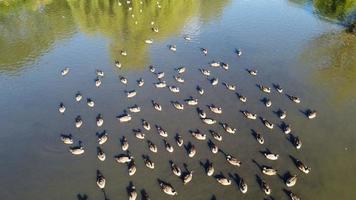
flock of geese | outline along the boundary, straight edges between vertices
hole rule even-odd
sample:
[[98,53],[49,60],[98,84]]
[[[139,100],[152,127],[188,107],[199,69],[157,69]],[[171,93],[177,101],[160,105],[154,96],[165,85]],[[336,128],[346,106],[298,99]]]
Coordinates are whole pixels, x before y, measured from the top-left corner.
[[[192,108],[196,109],[198,115],[202,122],[208,126],[216,124],[221,126],[227,134],[236,134],[237,130],[230,124],[223,122],[219,122],[212,118],[208,117],[207,113],[199,106],[199,99],[191,96],[181,102],[177,101],[170,102],[174,108],[178,110],[182,110]],[[153,153],[158,153],[158,149],[156,145],[145,137],[145,132],[151,131],[151,129],[156,129],[157,133],[162,137],[166,150],[170,153],[174,153],[174,147],[166,139],[169,133],[160,125],[151,125],[146,119],[141,120],[142,128],[133,129],[134,136],[139,140],[146,140],[149,151]],[[239,167],[243,164],[238,158],[221,150],[212,140],[208,139],[206,134],[197,129],[190,131],[191,136],[197,140],[204,141],[208,140],[209,147],[212,154],[223,153],[227,163],[233,166]],[[117,163],[127,165],[129,176],[133,176],[137,170],[134,156],[129,152],[130,146],[126,137],[122,135],[121,142],[121,149],[125,152],[114,157]],[[151,65],[148,70],[157,78],[157,82],[153,83],[155,89],[167,88],[173,93],[180,93],[180,87],[175,85],[168,85],[164,79],[165,73],[156,69],[156,67]],[[59,137],[64,144],[71,145],[68,150],[71,154],[79,156],[85,153],[85,148],[80,140],[76,146],[72,134],[63,134]],[[228,186],[232,184],[231,178],[225,176],[221,173],[217,174],[212,162],[201,163],[205,170],[207,176],[213,177],[223,186]],[[170,161],[171,170],[174,175],[180,178],[185,185],[192,181],[194,172],[185,165],[185,172],[174,162]],[[100,161],[106,161],[106,155],[102,148],[109,138],[107,132],[103,131],[102,133],[97,134],[97,156]],[[182,135],[176,134],[174,138],[178,147],[185,147],[189,158],[194,158],[197,151],[193,143],[183,141]],[[129,112],[124,112],[116,118],[121,123],[129,123],[133,118],[132,113],[139,113],[142,108],[138,105],[134,105],[128,108]],[[267,119],[247,110],[240,111],[249,120],[255,120],[260,119],[264,126],[270,129],[274,129],[275,125]],[[291,142],[297,150],[302,147],[302,142],[298,137],[291,134],[291,126],[283,122],[280,126],[284,133],[291,135]],[[179,195],[173,185],[165,181],[158,179],[158,185],[165,194],[172,196]],[[220,80],[216,77],[212,77],[209,67],[199,69],[202,75],[207,78],[212,86],[216,86]],[[273,89],[265,85],[257,85],[259,89],[262,93],[269,93],[276,92],[282,94],[284,89],[279,85],[273,85]],[[182,66],[175,69],[176,74],[174,78],[178,84],[184,84],[185,80],[184,75],[188,69]],[[290,174],[284,177],[286,187],[290,188],[297,184],[298,177],[296,174]],[[302,173],[306,174],[310,173],[311,168],[296,158],[292,158],[296,166]],[[258,176],[258,182],[262,190],[268,197],[271,193],[271,188],[265,179]],[[96,183],[98,188],[104,190],[106,184],[106,180],[103,174],[98,169]],[[225,82],[223,84],[228,91],[232,91],[236,93],[238,98],[241,102],[247,102],[247,98],[236,92],[236,86]],[[270,166],[260,166],[261,172],[267,176],[273,176],[277,175],[277,170]],[[229,64],[223,62],[211,61],[210,68],[222,68],[229,71]],[[138,194],[134,185],[131,182],[128,188],[128,195],[130,200],[136,199]],[[104,71],[97,69],[96,73],[95,86],[100,88],[104,75]],[[146,168],[155,169],[155,164],[148,155],[143,155],[142,158]],[[240,176],[238,185],[240,191],[244,194],[248,192],[248,185]],[[279,155],[274,152],[267,151],[262,154],[269,160],[279,160]],[[207,107],[212,113],[221,115],[223,111],[221,107],[212,104]],[[222,134],[210,129],[211,137],[218,142],[223,140]],[[82,128],[84,121],[79,115],[75,118],[74,125],[77,128]],[[257,142],[263,146],[265,140],[262,134],[255,132],[254,135]],[[317,111],[308,109],[305,113],[307,118],[312,119],[317,116]],[[98,114],[96,118],[96,123],[97,127],[102,127],[104,123],[103,115]],[[162,106],[159,102],[152,100],[152,106],[158,112],[163,112]],[[126,90],[126,98],[134,98],[137,94],[138,90]],[[302,102],[299,97],[286,94],[290,101],[298,104]],[[204,89],[198,85],[196,86],[197,96],[203,98],[205,93]],[[286,119],[287,113],[285,110],[280,110],[276,113],[281,120]],[[299,200],[300,198],[290,190],[286,190],[291,200]],[[251,76],[258,76],[258,71],[255,69],[246,69],[247,73]],[[83,101],[83,96],[80,92],[76,92],[74,100],[78,102]],[[60,103],[58,109],[61,114],[66,113],[66,107],[64,103]],[[87,98],[86,103],[91,108],[95,107],[95,102],[92,98]],[[264,97],[263,102],[266,107],[272,107],[272,101]],[[142,87],[145,83],[143,78],[137,79],[137,88]],[[70,68],[64,68],[61,72],[61,76],[66,76],[70,73]],[[123,76],[119,76],[120,83],[128,85],[128,79]],[[176,52],[177,45],[170,45],[168,50]],[[237,57],[242,56],[242,51],[236,48],[235,53]],[[118,61],[115,61],[115,66],[120,69],[124,66]],[[208,55],[208,50],[205,48],[201,48],[202,55]],[[153,44],[153,39],[148,39],[144,41],[147,44]],[[141,195],[143,199],[150,199],[147,193]],[[121,56],[127,56],[127,51],[121,51]],[[159,32],[157,27],[153,27],[152,32]],[[190,41],[190,37],[186,35],[183,39]]]

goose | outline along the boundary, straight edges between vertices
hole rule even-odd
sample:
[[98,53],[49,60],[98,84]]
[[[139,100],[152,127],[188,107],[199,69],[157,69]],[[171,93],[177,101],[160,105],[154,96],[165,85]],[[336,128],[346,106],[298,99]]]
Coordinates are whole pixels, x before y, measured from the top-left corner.
[[247,69],[248,73],[253,76],[257,76],[258,71],[255,69]]
[[229,68],[229,64],[222,62],[220,63],[221,67],[225,70],[228,70]]
[[96,69],[96,75],[99,77],[104,77],[104,72],[102,70]]
[[238,97],[240,101],[244,103],[247,102],[247,98],[244,96],[240,94],[237,94]]
[[297,175],[292,175],[288,178],[287,178],[285,183],[287,187],[292,187],[296,184],[297,180]]
[[210,64],[211,67],[220,67],[220,63],[215,61],[212,61]]
[[267,159],[272,160],[276,160],[280,157],[278,156],[280,155],[272,153],[268,152],[269,153],[265,152],[264,155]]
[[259,87],[262,92],[269,93],[271,92],[271,88],[266,86],[260,85],[259,86]]
[[136,105],[134,105],[130,107],[129,106],[129,111],[133,113],[137,113],[141,111],[141,107],[139,107],[139,106],[135,104]]
[[177,50],[176,45],[170,45],[169,48],[171,51],[175,52]]
[[127,85],[128,81],[125,77],[121,76],[119,76],[119,78],[120,82],[126,85]]
[[210,79],[210,81],[211,85],[216,86],[218,83],[218,78],[214,78]]
[[136,189],[134,185],[130,185],[128,191],[129,195],[128,193],[129,197],[129,200],[136,200],[138,195]]
[[180,90],[179,87],[175,86],[169,86],[169,90],[174,93],[179,93]]
[[134,98],[132,97],[136,96],[137,92],[134,90],[130,90],[132,91],[125,91],[126,93],[127,98]]
[[139,87],[142,87],[144,85],[144,81],[143,78],[141,78],[137,80],[137,83]]
[[101,127],[102,126],[104,122],[103,118],[101,114],[99,114],[96,119],[96,123],[98,127]]
[[95,85],[96,87],[100,87],[101,83],[102,83],[100,79],[98,78],[96,78],[95,81]]
[[267,119],[263,118],[262,119],[263,123],[267,128],[272,129],[274,128],[274,124],[268,121]]
[[317,112],[314,110],[307,110],[306,114],[308,118],[309,119],[313,119],[317,116]]
[[169,184],[163,182],[159,182],[161,183],[159,184],[161,188],[161,189],[165,194],[173,196],[178,195],[178,194],[174,188]]
[[87,105],[90,107],[94,107],[95,105],[95,103],[92,99],[88,98],[87,101]]
[[67,135],[63,134],[60,136],[61,141],[65,144],[73,144],[73,142],[72,135],[70,134]]
[[286,111],[282,110],[279,110],[277,113],[279,118],[281,119],[285,119],[287,115]]
[[272,103],[270,99],[264,98],[263,101],[265,105],[267,108],[272,106]]
[[98,149],[97,152],[97,156],[100,161],[105,161],[106,157],[106,156],[103,150],[99,147],[96,149]]
[[60,103],[59,108],[58,107],[59,112],[63,114],[65,112],[66,108],[63,103]]
[[173,162],[171,162],[171,169],[174,175],[178,176],[179,178],[182,174],[182,172],[180,168]]
[[230,155],[228,155],[227,154],[226,159],[228,162],[229,163],[232,165],[240,167],[241,165],[241,161],[240,161],[236,158]]
[[217,182],[224,186],[228,186],[231,185],[232,181],[224,176],[225,175],[221,175],[216,177]]
[[159,32],[159,29],[157,27],[153,27],[152,30],[153,31],[157,33]]
[[122,163],[122,164],[131,162],[131,161],[133,158],[129,153],[127,154],[121,154],[115,157],[116,162],[118,163]]
[[82,126],[83,122],[80,116],[77,116],[75,119],[75,124],[76,128],[80,128]]
[[145,42],[147,44],[152,44],[153,42],[153,40],[151,39],[146,39]]
[[133,132],[136,138],[141,139],[141,140],[145,139],[145,133],[142,132],[141,129],[134,129]]
[[126,113],[122,114],[122,115],[117,117],[119,121],[119,122],[124,123],[122,122],[127,122],[131,121],[132,118],[130,114]]
[[133,176],[136,172],[137,170],[136,165],[134,160],[132,159],[128,164],[128,172],[129,176]]
[[270,176],[276,175],[277,174],[277,170],[276,170],[271,167],[263,166],[262,171],[263,174]]
[[184,109],[184,105],[180,103],[177,101],[173,101],[172,103],[175,108],[179,110],[183,110]]
[[308,174],[311,170],[311,168],[307,166],[301,161],[300,160],[296,160],[296,164],[299,170],[306,174]]
[[155,70],[154,66],[150,65],[149,68],[150,72],[154,73],[156,69]]
[[106,131],[102,132],[104,133],[98,134],[98,141],[99,145],[102,145],[107,142],[108,138],[108,135]]
[[202,118],[202,120],[205,124],[212,125],[216,123],[217,121],[211,118]]
[[210,140],[209,139],[208,144],[212,153],[214,154],[218,153],[219,149],[218,146],[217,146]]
[[118,61],[115,61],[115,66],[120,69],[122,67],[122,63],[121,65],[120,61],[116,60]]
[[194,157],[196,153],[196,149],[194,145],[191,144],[189,148],[188,149],[188,155],[191,159],[192,158]]
[[301,101],[299,97],[293,96],[289,96],[290,100],[291,100],[296,103],[299,104]]
[[275,84],[275,89],[276,89],[278,93],[283,93],[283,89],[278,83],[276,86]]
[[124,135],[121,140],[121,147],[123,151],[127,151],[129,147],[129,144],[127,139]]
[[198,140],[205,140],[206,138],[206,134],[202,133],[198,130],[198,129],[194,131],[190,131],[193,137],[197,139]]
[[227,123],[222,123],[222,126],[227,133],[234,134],[236,133],[236,128],[234,128],[230,127]]
[[200,70],[202,74],[206,76],[210,76],[211,73],[210,70],[202,68]]
[[197,90],[200,95],[203,95],[204,93],[204,89],[203,89],[199,86],[197,86]]
[[246,110],[247,111],[243,111],[243,115],[244,114],[246,118],[254,120],[257,118],[257,114],[249,112]]
[[152,169],[156,168],[155,167],[154,161],[153,163],[148,156],[144,156],[144,162],[147,168]]
[[237,55],[237,56],[241,56],[242,54],[242,50],[240,49],[236,49],[235,51]]
[[289,196],[291,200],[300,200],[300,198],[294,193],[290,191],[288,192],[289,194]]
[[269,185],[262,179],[261,180],[261,186],[263,191],[266,195],[270,195],[271,193],[271,189]]
[[168,135],[167,131],[166,131],[160,126],[156,125],[157,132],[158,132],[160,136],[164,137],[168,137]]
[[197,111],[201,119],[202,118],[203,119],[207,117],[206,113],[201,109],[199,108],[197,108]]
[[289,134],[291,131],[291,126],[288,124],[282,123],[281,127],[282,125],[282,129],[285,134]]
[[164,142],[165,147],[168,152],[171,153],[175,150],[174,149],[172,145],[165,140],[163,140]]
[[222,141],[222,136],[218,133],[212,130],[210,130],[210,132],[213,138],[218,141]]
[[164,78],[165,74],[164,72],[159,72],[157,73],[156,74],[157,78],[160,79]]
[[239,183],[239,187],[240,191],[244,194],[247,193],[248,189],[248,185],[246,183],[243,178],[241,178]]
[[80,155],[84,153],[85,152],[84,148],[79,140],[79,145],[74,147],[70,147],[69,151],[74,155]]
[[229,84],[227,83],[223,83],[223,84],[227,89],[231,91],[235,91],[236,90],[236,86],[234,85]]
[[179,74],[181,74],[185,72],[186,70],[187,69],[183,66],[181,67],[179,67],[175,69]]
[[213,104],[208,106],[211,111],[216,114],[222,114],[222,108],[220,107],[218,107]]
[[175,80],[180,83],[184,83],[186,81],[182,78],[184,77],[178,76],[174,76]]
[[190,171],[187,173],[182,177],[183,183],[184,185],[192,181],[193,176],[193,172],[195,171],[192,171],[194,170]]
[[201,48],[202,53],[205,55],[209,54],[208,53],[208,50],[205,48]]
[[192,97],[189,98],[184,101],[189,105],[194,106],[198,104],[198,99],[195,99]]
[[151,127],[150,123],[143,119],[142,120],[142,125],[145,130],[149,131],[151,128]]
[[264,144],[264,139],[262,135],[258,133],[256,135],[256,140],[257,140],[259,144]]
[[153,153],[157,153],[158,150],[156,145],[150,141],[148,141],[148,145],[151,152],[152,151]]
[[158,88],[165,88],[167,86],[165,81],[160,81],[156,83],[155,82],[155,87]]
[[82,97],[81,93],[79,92],[77,92],[75,96],[75,100],[78,102],[81,101]]
[[178,134],[177,134],[175,138],[176,141],[178,146],[180,147],[183,146],[184,142],[182,137]]
[[121,50],[120,54],[123,56],[127,56],[127,52],[123,50]]
[[215,170],[214,171],[213,163],[209,162],[206,167],[206,172],[207,176],[212,176],[213,175]]
[[64,76],[68,74],[70,69],[67,67],[62,70],[61,71],[61,75]]
[[103,175],[98,171],[97,175],[97,179],[96,181],[97,185],[100,189],[104,189],[105,187],[106,181]]
[[294,137],[293,142],[294,145],[296,149],[300,149],[302,147],[302,143],[300,139],[298,137]]
[[158,103],[152,100],[152,103],[154,107],[157,111],[162,111],[162,106]]

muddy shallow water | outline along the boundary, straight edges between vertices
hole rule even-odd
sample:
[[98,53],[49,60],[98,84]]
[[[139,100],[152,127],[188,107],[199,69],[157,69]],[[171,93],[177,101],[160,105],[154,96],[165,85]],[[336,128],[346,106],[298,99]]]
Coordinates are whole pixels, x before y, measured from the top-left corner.
[[[340,26],[324,21],[292,2],[283,1],[193,1],[160,1],[161,8],[154,2],[132,3],[133,11],[128,11],[128,5],[119,6],[117,1],[99,2],[72,1],[50,2],[23,6],[0,16],[0,107],[1,130],[0,139],[1,172],[0,193],[1,199],[77,199],[78,194],[85,194],[91,199],[105,199],[104,195],[95,184],[96,170],[100,170],[107,179],[105,191],[106,197],[110,200],[127,198],[126,188],[131,180],[139,191],[143,189],[154,199],[169,199],[160,190],[156,179],[161,179],[172,184],[179,193],[174,199],[211,199],[214,194],[217,199],[261,199],[265,197],[256,180],[256,175],[263,177],[273,190],[271,196],[277,199],[289,199],[283,190],[286,186],[279,176],[268,177],[262,174],[253,159],[260,165],[270,165],[277,169],[280,175],[290,172],[298,175],[298,183],[291,189],[303,199],[349,199],[356,194],[354,189],[356,164],[354,150],[356,138],[354,131],[356,125],[351,121],[356,111],[355,81],[356,75],[355,49],[356,37],[343,32]],[[186,105],[183,111],[176,110],[169,102],[177,100],[181,102],[190,96],[198,98],[200,108],[204,109],[208,116],[237,128],[236,135],[227,134],[219,125],[208,125],[201,123],[195,107]],[[226,176],[237,174],[245,180],[249,187],[247,194],[241,194],[235,182],[229,187],[220,186],[212,177],[208,177],[199,162],[207,159],[213,162],[216,173],[222,172]],[[234,155],[243,162],[242,167],[235,167],[226,163],[223,153],[211,154],[206,141],[198,141],[190,135],[189,130],[200,129],[225,152]],[[122,152],[119,138],[126,136],[130,145],[129,150],[135,157],[138,172],[133,176],[129,176],[125,165],[116,163],[113,157]],[[278,126],[282,122],[274,112],[281,108],[287,111],[285,122],[292,125],[292,133],[300,138],[304,145],[297,151]],[[81,140],[85,148],[85,155],[72,156],[59,137],[61,133],[72,133],[75,142]],[[141,118],[149,121],[152,126],[151,131],[145,131],[146,137],[158,146],[158,153],[149,152],[146,141],[137,140],[131,130],[141,128]],[[194,173],[192,182],[186,185],[170,171],[169,160],[174,160],[182,169],[185,162]],[[155,89],[156,76],[148,70],[148,65],[154,65],[157,71],[163,71],[168,85],[180,86],[180,93],[175,94],[166,89]],[[97,138],[95,134],[104,130],[108,131],[109,139],[102,147],[107,157],[106,161],[100,162],[96,156]],[[185,149],[177,146],[174,140],[176,133],[196,146],[197,154],[194,158],[188,158]],[[141,113],[132,113],[133,119],[130,123],[119,123],[115,117],[134,104],[141,106]],[[258,120],[247,120],[240,111],[246,109],[275,123],[273,131],[268,129]],[[154,124],[161,125],[169,134],[167,141],[173,145],[175,153],[168,153],[164,148],[163,138],[155,131]],[[284,94],[279,94],[272,88],[271,94],[262,93],[255,84],[272,86],[276,82],[284,88]],[[312,168],[311,174],[305,175],[297,169],[290,156],[296,157]],[[200,67],[210,68],[213,77],[219,78],[219,84],[215,87],[198,71]],[[173,78],[177,66],[186,66],[185,84],[177,83]],[[242,103],[234,92],[228,91],[221,82],[235,84],[238,92],[247,97],[247,103]],[[92,98],[95,102],[95,108],[89,108],[84,101],[76,102],[74,96],[78,90],[83,94],[83,99]],[[280,154],[278,161],[269,161],[259,152],[267,149]],[[95,69],[103,70],[105,75],[99,88],[94,87]],[[146,168],[142,158],[142,154],[148,154],[157,167],[153,170]],[[229,63],[229,70],[209,67],[209,63],[214,60]],[[211,113],[207,107],[210,103],[221,106],[223,111],[221,115]],[[307,109],[318,110],[317,119],[309,120],[303,113]],[[252,134],[253,129],[265,137],[265,145],[258,144]],[[74,120],[77,115],[81,115],[85,124],[79,129],[74,128]],[[221,142],[215,141],[209,133],[211,128],[224,136]],[[297,104],[290,101],[285,94],[298,95],[303,103]],[[137,90],[137,96],[127,100],[124,90]],[[152,108],[151,99],[159,102],[163,108],[160,113]],[[104,123],[99,129],[94,120],[99,113],[103,115]],[[267,109],[261,101],[264,96],[272,100],[272,106]],[[246,73],[246,68],[258,69],[258,76],[254,77]],[[66,77],[60,76],[60,70],[67,66],[71,69]],[[58,112],[58,106],[62,101],[67,109],[63,115]],[[197,84],[205,89],[205,94],[201,97],[196,90]],[[157,34],[150,30],[152,20],[160,30]],[[135,81],[142,77],[146,82],[140,89]],[[127,87],[119,81],[120,74],[128,79]],[[239,58],[234,52],[235,48],[241,48],[243,53]],[[168,49],[169,44],[177,45],[177,51],[173,52]],[[122,69],[115,68],[114,60],[122,62]],[[204,56],[199,50],[203,47],[208,49],[208,55]],[[144,40],[151,38],[155,41],[152,45],[145,44]],[[124,57],[120,55],[120,50],[127,50],[128,56]],[[193,40],[187,41],[182,38],[188,34]]]

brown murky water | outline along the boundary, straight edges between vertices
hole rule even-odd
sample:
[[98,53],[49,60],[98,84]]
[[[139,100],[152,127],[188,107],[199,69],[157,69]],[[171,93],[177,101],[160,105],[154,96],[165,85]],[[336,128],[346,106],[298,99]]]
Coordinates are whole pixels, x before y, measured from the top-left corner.
[[[1,199],[78,199],[77,194],[85,194],[91,199],[106,199],[95,183],[97,169],[108,179],[105,191],[106,197],[111,200],[128,198],[126,188],[131,180],[139,192],[143,189],[154,199],[166,199],[171,198],[160,191],[157,179],[162,179],[172,184],[179,193],[174,199],[211,199],[214,194],[217,199],[261,199],[265,197],[256,180],[256,175],[263,177],[273,190],[271,196],[277,199],[289,199],[284,191],[286,187],[281,178],[263,176],[254,161],[261,165],[270,165],[277,169],[280,175],[290,172],[298,175],[298,183],[291,189],[303,199],[351,199],[355,194],[355,124],[352,120],[356,112],[356,61],[356,37],[342,32],[342,27],[322,20],[294,3],[285,1],[199,1],[180,0],[172,1],[160,1],[160,9],[155,1],[133,1],[131,12],[125,2],[120,6],[118,1],[36,1],[3,9],[0,14],[0,107],[1,130],[0,139],[1,172],[0,193]],[[281,108],[287,111],[285,122],[292,125],[292,133],[302,139],[303,145],[300,150],[296,150],[285,134],[277,126],[272,130],[267,129],[259,120],[247,120],[240,111],[246,109],[264,117],[277,125],[282,122],[274,112]],[[177,100],[181,102],[190,96],[199,98],[199,107],[204,109],[208,116],[237,128],[237,135],[226,134],[220,125],[206,125],[200,120],[195,107],[186,105],[183,111],[176,110],[169,102]],[[207,160],[214,162],[215,172],[228,176],[237,174],[245,180],[249,188],[247,194],[241,194],[235,181],[229,188],[219,185],[212,177],[208,177],[199,162]],[[131,130],[141,128],[141,119],[160,125],[169,133],[167,141],[173,145],[175,153],[168,153],[164,148],[163,138],[153,129],[146,132],[146,141],[137,140]],[[211,154],[206,141],[197,141],[188,131],[199,128],[225,152],[232,154],[243,162],[240,168],[227,164],[223,153]],[[137,165],[136,175],[129,177],[126,166],[115,162],[114,156],[122,152],[119,139],[126,135]],[[72,133],[75,142],[82,140],[86,153],[81,156],[72,156],[59,137],[63,133]],[[170,171],[169,160],[176,162],[182,169],[185,162],[190,170],[195,170],[192,182],[186,185]],[[166,89],[156,89],[153,84],[158,80],[147,68],[152,64],[159,71],[165,72],[165,80],[168,85],[180,86],[180,93],[175,94]],[[284,93],[300,96],[302,104],[294,104],[283,94],[278,94],[273,88],[271,94],[262,93],[255,84],[262,84],[272,87],[275,82],[284,87]],[[96,156],[97,139],[96,132],[108,131],[109,139],[102,147],[107,157],[106,161],[100,162]],[[132,114],[133,120],[126,124],[117,122],[116,116],[133,104],[141,106],[142,112]],[[191,142],[196,146],[197,154],[194,158],[188,158],[185,149],[177,146],[174,140],[176,133],[180,134],[186,143]],[[305,175],[297,169],[290,156],[296,157],[312,168],[311,174]],[[219,84],[213,87],[199,71],[201,67],[209,68],[213,77],[219,78]],[[237,86],[237,92],[247,96],[247,103],[240,102],[235,93],[227,90],[221,83],[226,82]],[[185,66],[187,70],[184,74],[185,84],[177,83],[173,77],[177,66]],[[89,108],[84,101],[76,102],[74,96],[78,90],[83,94],[83,99],[92,98],[95,102],[95,108]],[[278,161],[269,161],[259,152],[267,149],[280,154]],[[95,69],[103,70],[105,75],[99,88],[94,87]],[[148,154],[155,163],[156,168],[152,171],[144,166],[142,154]],[[211,68],[208,64],[214,60],[226,62],[231,68],[227,71],[221,68]],[[319,112],[316,119],[308,120],[302,112],[307,109],[315,109]],[[210,103],[221,106],[223,111],[221,115],[211,113],[207,107]],[[265,136],[265,145],[258,144],[252,134],[252,129]],[[222,133],[222,142],[214,141],[209,133],[210,129]],[[84,122],[82,129],[75,129],[74,120],[77,115],[81,115]],[[147,138],[158,146],[158,154],[148,151]],[[103,115],[104,125],[98,129],[94,120],[99,113]],[[158,101],[163,107],[162,112],[154,111],[150,100]],[[137,90],[137,96],[127,100],[124,90]],[[246,68],[256,68],[259,76],[253,77],[246,73]],[[272,100],[272,106],[267,109],[261,101],[264,96]],[[60,76],[60,70],[66,66],[70,67],[70,73],[64,77]],[[58,112],[58,106],[62,101],[67,109],[63,115]],[[201,97],[196,90],[197,84],[205,89],[205,94]],[[138,89],[136,80],[142,77],[146,85]],[[119,81],[120,74],[128,79],[127,87]],[[151,20],[159,29],[158,34],[151,31]],[[120,60],[123,66],[120,70],[114,66],[114,60]],[[237,57],[234,48],[242,48],[242,57]],[[169,44],[177,45],[177,51],[173,52],[168,49]],[[210,52],[205,56],[199,51],[203,46]],[[155,41],[152,45],[145,44],[144,40],[151,38]],[[126,50],[128,54],[125,58],[120,55],[120,50]],[[188,34],[193,40],[187,41],[182,38]]]

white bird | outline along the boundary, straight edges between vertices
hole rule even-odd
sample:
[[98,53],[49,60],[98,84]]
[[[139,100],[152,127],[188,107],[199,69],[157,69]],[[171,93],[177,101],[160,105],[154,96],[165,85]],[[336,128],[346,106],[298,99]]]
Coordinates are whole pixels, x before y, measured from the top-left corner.
[[145,42],[147,44],[152,44],[153,42],[153,40],[151,39],[146,39]]
[[130,114],[125,113],[117,117],[120,122],[127,122],[131,121],[132,118]]
[[136,96],[137,92],[134,90],[130,90],[132,91],[125,91],[127,96],[127,98],[131,98],[135,96]]
[[68,135],[62,134],[60,138],[61,138],[61,141],[65,144],[73,144],[73,141],[72,136],[73,135],[69,134]]
[[67,67],[62,70],[61,71],[61,75],[64,76],[68,74],[70,69]]
[[81,93],[79,92],[77,92],[75,96],[75,98],[77,102],[81,101],[82,97]]
[[60,103],[59,108],[58,107],[59,112],[63,114],[65,112],[66,108],[63,103]]

